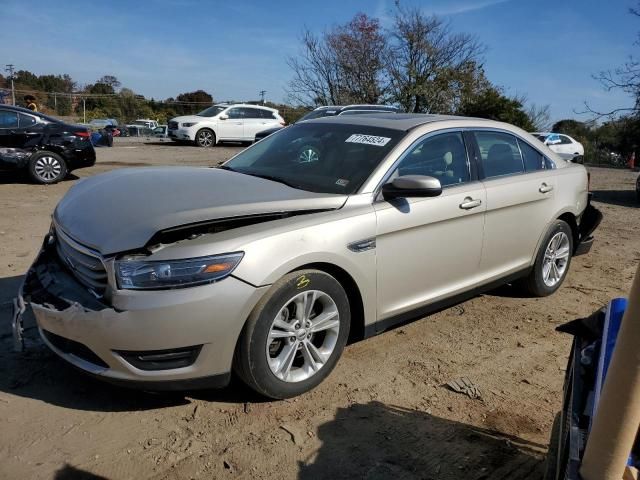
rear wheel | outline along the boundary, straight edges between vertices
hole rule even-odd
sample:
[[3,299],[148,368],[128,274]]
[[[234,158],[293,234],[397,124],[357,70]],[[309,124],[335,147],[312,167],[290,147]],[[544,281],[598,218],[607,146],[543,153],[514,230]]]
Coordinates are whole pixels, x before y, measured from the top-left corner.
[[335,278],[323,272],[315,270],[305,270],[288,274],[276,283],[256,307],[248,320],[237,348],[234,369],[248,386],[265,396],[278,399],[292,397],[313,389],[327,377],[335,366],[344,348],[349,334],[350,318],[349,304],[345,291]]
[[208,148],[214,146],[216,143],[216,139],[215,135],[213,131],[209,129],[201,129],[196,133],[196,137],[195,139],[196,143],[199,147]]
[[573,234],[569,225],[565,222],[561,220],[556,220],[545,237],[533,267],[529,275],[524,281],[524,285],[527,290],[534,295],[542,297],[547,296],[553,293],[560,287],[567,275],[571,261],[573,250]]
[[59,182],[66,177],[68,170],[65,161],[58,155],[52,152],[44,151],[33,155],[29,162],[29,173],[32,179],[37,182],[43,184],[51,184]]

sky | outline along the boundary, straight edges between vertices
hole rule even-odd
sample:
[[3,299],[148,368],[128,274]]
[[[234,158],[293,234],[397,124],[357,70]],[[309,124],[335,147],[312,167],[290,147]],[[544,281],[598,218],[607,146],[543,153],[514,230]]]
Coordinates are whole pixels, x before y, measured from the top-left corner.
[[[0,0],[0,66],[10,63],[38,74],[67,73],[81,84],[92,83],[104,74],[113,74],[127,87],[149,98],[164,99],[188,91],[203,89],[212,94],[216,101],[257,99],[259,90],[266,90],[266,99],[278,102],[286,100],[286,87],[292,75],[285,59],[299,52],[299,36],[305,27],[319,33],[336,25],[347,23],[358,11],[379,18],[384,27],[392,27],[394,0],[360,0],[236,1],[157,0],[134,2],[119,0],[104,2],[76,1]],[[454,31],[472,34],[487,48],[484,58],[485,71],[489,79],[510,94],[525,95],[529,101],[538,105],[550,105],[553,120],[565,118],[586,118],[575,113],[584,110],[585,100],[596,110],[607,110],[632,104],[631,99],[621,92],[606,92],[591,75],[623,64],[631,54],[640,54],[634,43],[640,30],[640,19],[627,13],[635,0],[402,0],[402,5],[419,7],[427,14],[437,14],[449,20]]]

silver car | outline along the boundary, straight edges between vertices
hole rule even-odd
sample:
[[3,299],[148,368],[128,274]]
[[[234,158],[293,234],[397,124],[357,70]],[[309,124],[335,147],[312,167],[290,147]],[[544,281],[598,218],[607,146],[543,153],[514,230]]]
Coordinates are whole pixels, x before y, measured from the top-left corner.
[[[31,303],[42,339],[55,353],[82,370],[108,380],[151,390],[225,386],[234,371],[245,383],[268,398],[295,397],[319,384],[334,368],[349,338],[364,338],[515,279],[533,295],[544,296],[556,291],[567,275],[572,256],[589,251],[601,214],[589,204],[587,171],[582,166],[566,162],[526,132],[507,124],[467,118],[404,114],[373,114],[320,119],[293,125],[244,150],[219,168],[162,167],[120,169],[77,182],[54,210],[52,226],[16,300],[14,331],[17,348],[22,344],[22,313],[26,304]],[[312,161],[300,153],[311,148],[319,154]]]

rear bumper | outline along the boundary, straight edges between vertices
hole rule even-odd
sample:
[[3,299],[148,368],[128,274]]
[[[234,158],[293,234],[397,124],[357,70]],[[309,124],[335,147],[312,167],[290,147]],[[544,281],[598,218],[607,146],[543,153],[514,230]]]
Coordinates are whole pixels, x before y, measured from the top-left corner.
[[89,141],[88,144],[82,148],[75,149],[66,152],[65,156],[66,158],[69,171],[81,168],[90,167],[96,164],[96,153],[92,144]]
[[578,231],[578,241],[574,250],[574,256],[584,255],[590,251],[594,241],[593,233],[600,224],[603,218],[603,214],[590,203],[591,197],[589,195],[589,200],[580,220]]

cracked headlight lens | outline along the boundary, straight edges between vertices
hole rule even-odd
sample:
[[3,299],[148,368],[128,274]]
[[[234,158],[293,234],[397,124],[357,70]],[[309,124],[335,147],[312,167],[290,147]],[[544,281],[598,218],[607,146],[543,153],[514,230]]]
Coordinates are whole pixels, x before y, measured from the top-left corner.
[[147,261],[141,260],[137,257],[123,258],[115,262],[115,270],[119,288],[126,289],[166,289],[190,287],[214,282],[222,279],[230,275],[240,262],[243,256],[243,251],[225,254],[179,260],[157,261]]

